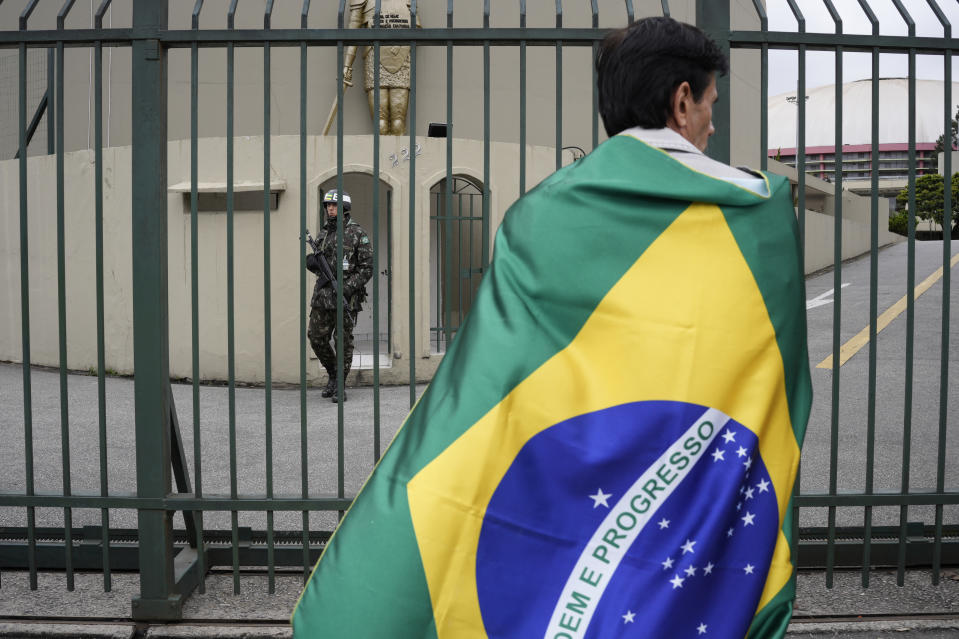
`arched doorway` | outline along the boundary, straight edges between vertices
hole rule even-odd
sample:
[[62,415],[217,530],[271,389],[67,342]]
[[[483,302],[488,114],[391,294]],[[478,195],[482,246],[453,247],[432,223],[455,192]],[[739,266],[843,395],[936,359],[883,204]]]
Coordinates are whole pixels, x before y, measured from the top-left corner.
[[[392,347],[390,342],[392,293],[391,286],[392,241],[391,204],[392,189],[384,180],[379,181],[379,213],[375,216],[373,206],[374,178],[367,173],[353,172],[343,174],[343,190],[351,196],[351,217],[364,228],[373,243],[378,262],[378,271],[373,277],[378,279],[378,301],[373,298],[374,286],[372,277],[366,286],[367,300],[357,318],[354,330],[354,354],[352,366],[353,370],[372,369],[374,353],[377,349],[381,367],[390,366]],[[333,176],[319,185],[318,202],[322,202],[323,195],[329,190],[337,188],[337,177]],[[324,214],[320,205],[312,224],[314,235],[322,227]],[[374,339],[373,310],[379,314],[378,339]]]
[[481,183],[467,176],[457,175],[452,178],[451,187],[448,192],[446,178],[434,184],[430,191],[430,330],[431,351],[438,353],[445,352],[471,307],[483,273],[483,189]]

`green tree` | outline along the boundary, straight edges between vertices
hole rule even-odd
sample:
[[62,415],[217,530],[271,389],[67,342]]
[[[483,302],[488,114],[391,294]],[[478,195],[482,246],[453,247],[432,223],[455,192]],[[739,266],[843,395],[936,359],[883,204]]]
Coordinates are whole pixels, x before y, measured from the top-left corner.
[[[916,217],[925,220],[931,219],[943,227],[944,207],[944,180],[942,175],[936,174],[929,174],[917,178],[915,182],[916,196]],[[954,173],[951,182],[951,214],[950,219],[953,235],[959,228],[959,173]],[[896,197],[898,212],[905,212],[908,207],[908,188],[903,188]]]
[[[959,107],[951,123],[951,150],[959,150]],[[938,169],[938,154],[945,151],[945,141],[946,137],[945,133],[938,137],[932,156],[932,162],[934,170]]]

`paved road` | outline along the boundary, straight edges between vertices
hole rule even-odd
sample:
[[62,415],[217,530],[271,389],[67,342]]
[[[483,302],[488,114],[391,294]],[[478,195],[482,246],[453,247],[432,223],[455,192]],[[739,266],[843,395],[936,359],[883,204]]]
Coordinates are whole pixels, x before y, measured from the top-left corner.
[[[100,491],[100,453],[98,435],[97,378],[89,375],[69,375],[69,425],[70,481],[73,492]],[[51,370],[32,371],[35,491],[56,492],[63,489],[63,451],[60,421],[59,372]],[[236,391],[236,474],[239,494],[266,494],[265,389],[239,387]],[[133,379],[110,378],[106,379],[108,486],[112,493],[135,493]],[[201,386],[200,395],[202,487],[206,495],[230,493],[229,391],[225,386]],[[275,494],[299,496],[302,488],[300,389],[272,390],[273,479]],[[308,389],[306,435],[308,483],[311,496],[336,495],[338,480],[337,437],[337,407],[320,396],[320,389]],[[22,367],[0,363],[0,435],[5,443],[0,450],[0,468],[11,469],[0,477],[0,493],[25,491]],[[350,389],[344,412],[344,494],[355,494],[374,465],[374,390],[370,388]],[[411,407],[409,387],[384,387],[379,390],[381,446],[384,450]],[[194,462],[193,385],[173,384],[173,391],[192,478],[197,478]],[[62,526],[62,511],[44,508],[37,513],[37,526]],[[300,529],[300,513],[276,513],[276,529]],[[136,527],[135,511],[116,510],[110,524],[116,527]],[[25,513],[0,508],[0,525],[25,525]],[[74,526],[100,524],[98,511],[74,511]],[[240,524],[265,530],[265,513],[240,513]],[[230,526],[228,513],[210,513],[203,518],[206,529]],[[334,514],[313,513],[310,528],[334,526]]]
[[[935,489],[940,422],[939,391],[941,346],[942,279],[916,300],[909,478],[911,490]],[[830,270],[807,278],[809,351],[814,388],[814,403],[803,452],[802,489],[805,494],[829,491],[833,370],[815,367],[832,352],[834,274]],[[875,490],[897,491],[901,488],[905,389],[906,313],[892,321],[878,336],[875,458],[873,477]],[[863,492],[867,482],[868,345],[840,368],[836,478],[838,491]],[[73,491],[99,491],[97,378],[87,375],[68,376],[70,484]],[[37,492],[63,490],[63,439],[61,434],[58,371],[37,369],[32,372],[35,482]],[[236,392],[236,462],[239,493],[266,493],[265,392],[263,388],[239,388]],[[135,491],[133,407],[133,380],[111,377],[106,382],[108,484],[112,493]],[[230,493],[228,390],[223,386],[203,386],[200,393],[202,483],[206,494]],[[272,391],[273,482],[277,494],[299,495],[302,487],[301,458],[300,390],[295,388]],[[0,492],[21,492],[25,489],[22,378],[20,366],[0,363],[0,438],[0,468],[10,469],[0,477]],[[311,495],[337,493],[337,410],[314,389],[307,390],[308,481]],[[355,494],[373,466],[374,388],[352,389],[344,413],[344,492]],[[841,339],[845,343],[869,323],[869,258],[861,258],[841,265]],[[879,251],[878,308],[881,314],[906,293],[906,244],[898,244]],[[409,387],[379,388],[381,446],[385,448],[410,408]],[[173,389],[193,478],[193,386],[176,384]],[[943,264],[941,242],[916,243],[916,283],[921,282]],[[959,389],[959,330],[950,331],[949,380]],[[959,439],[959,399],[948,403],[947,436],[954,446]],[[959,490],[959,457],[946,456],[946,490]],[[0,508],[0,525],[25,525],[25,512]],[[876,508],[876,524],[898,524],[898,507]],[[38,525],[61,525],[62,511],[47,508],[38,512]],[[801,525],[824,525],[825,510],[804,509]],[[840,509],[839,524],[862,524],[861,508]],[[112,517],[114,526],[135,527],[135,512],[118,510]],[[97,511],[82,510],[74,513],[74,525],[99,524]],[[931,522],[932,507],[911,508],[909,520]],[[299,527],[299,514],[277,514],[277,527]],[[265,514],[243,513],[240,525],[265,526]],[[210,513],[207,527],[228,526],[228,514]],[[951,316],[959,319],[959,286],[952,284]],[[330,526],[333,516],[315,512],[311,526]],[[959,508],[947,509],[946,522],[959,522]],[[951,268],[954,281],[959,279],[959,265]]]
[[[915,301],[915,315],[911,427],[908,484],[911,491],[936,489],[940,416],[940,387],[943,289],[941,278]],[[877,362],[874,490],[898,492],[902,486],[906,385],[906,313],[900,314],[879,334],[876,344]],[[803,493],[828,492],[830,473],[830,437],[833,420],[833,371],[815,367],[832,353],[834,303],[807,310],[810,361],[814,390],[814,402],[803,450],[801,485]],[[869,351],[868,344],[839,369],[838,436],[836,472],[838,492],[862,492],[867,484],[867,438]],[[841,343],[845,343],[869,324],[870,259],[866,256],[841,265],[841,293]],[[902,243],[880,250],[878,264],[878,311],[880,315],[906,294],[907,245]],[[949,336],[949,387],[959,389],[959,281],[959,265],[950,267],[952,277],[950,310],[953,326]],[[920,283],[942,266],[942,242],[916,242],[916,284]],[[807,277],[807,299],[814,300],[835,287],[833,270]],[[947,439],[953,451],[959,443],[959,399],[952,395],[947,406]],[[959,460],[954,454],[946,457],[945,490],[959,491]],[[898,524],[899,507],[876,508],[874,523]],[[846,508],[838,513],[839,524],[862,525],[862,509]],[[800,525],[824,525],[825,512],[805,509]],[[933,522],[932,507],[911,507],[909,520]],[[948,509],[947,521],[959,523],[959,509]],[[953,242],[953,255],[959,254],[959,242]]]

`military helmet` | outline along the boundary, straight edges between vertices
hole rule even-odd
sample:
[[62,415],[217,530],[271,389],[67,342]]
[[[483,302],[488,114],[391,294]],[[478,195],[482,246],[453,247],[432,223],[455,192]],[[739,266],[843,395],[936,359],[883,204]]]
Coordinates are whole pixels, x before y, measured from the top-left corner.
[[[339,201],[339,194],[336,189],[332,189],[325,194],[323,198],[323,205],[332,203],[335,204]],[[345,212],[349,212],[351,209],[351,199],[349,194],[343,191],[342,198],[342,207]]]

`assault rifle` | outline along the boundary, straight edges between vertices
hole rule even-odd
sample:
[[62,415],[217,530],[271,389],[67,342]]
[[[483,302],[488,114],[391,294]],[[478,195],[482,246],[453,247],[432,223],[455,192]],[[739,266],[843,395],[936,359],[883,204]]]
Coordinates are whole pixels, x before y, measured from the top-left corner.
[[[308,263],[307,268],[323,280],[320,285],[321,288],[329,283],[334,291],[342,300],[345,311],[350,314],[355,323],[356,318],[353,313],[351,306],[345,297],[340,293],[336,276],[322,252],[317,242],[311,235],[309,231],[304,229],[304,239],[313,251],[313,255],[318,270],[314,270]],[[309,263],[309,255],[307,260]]]

